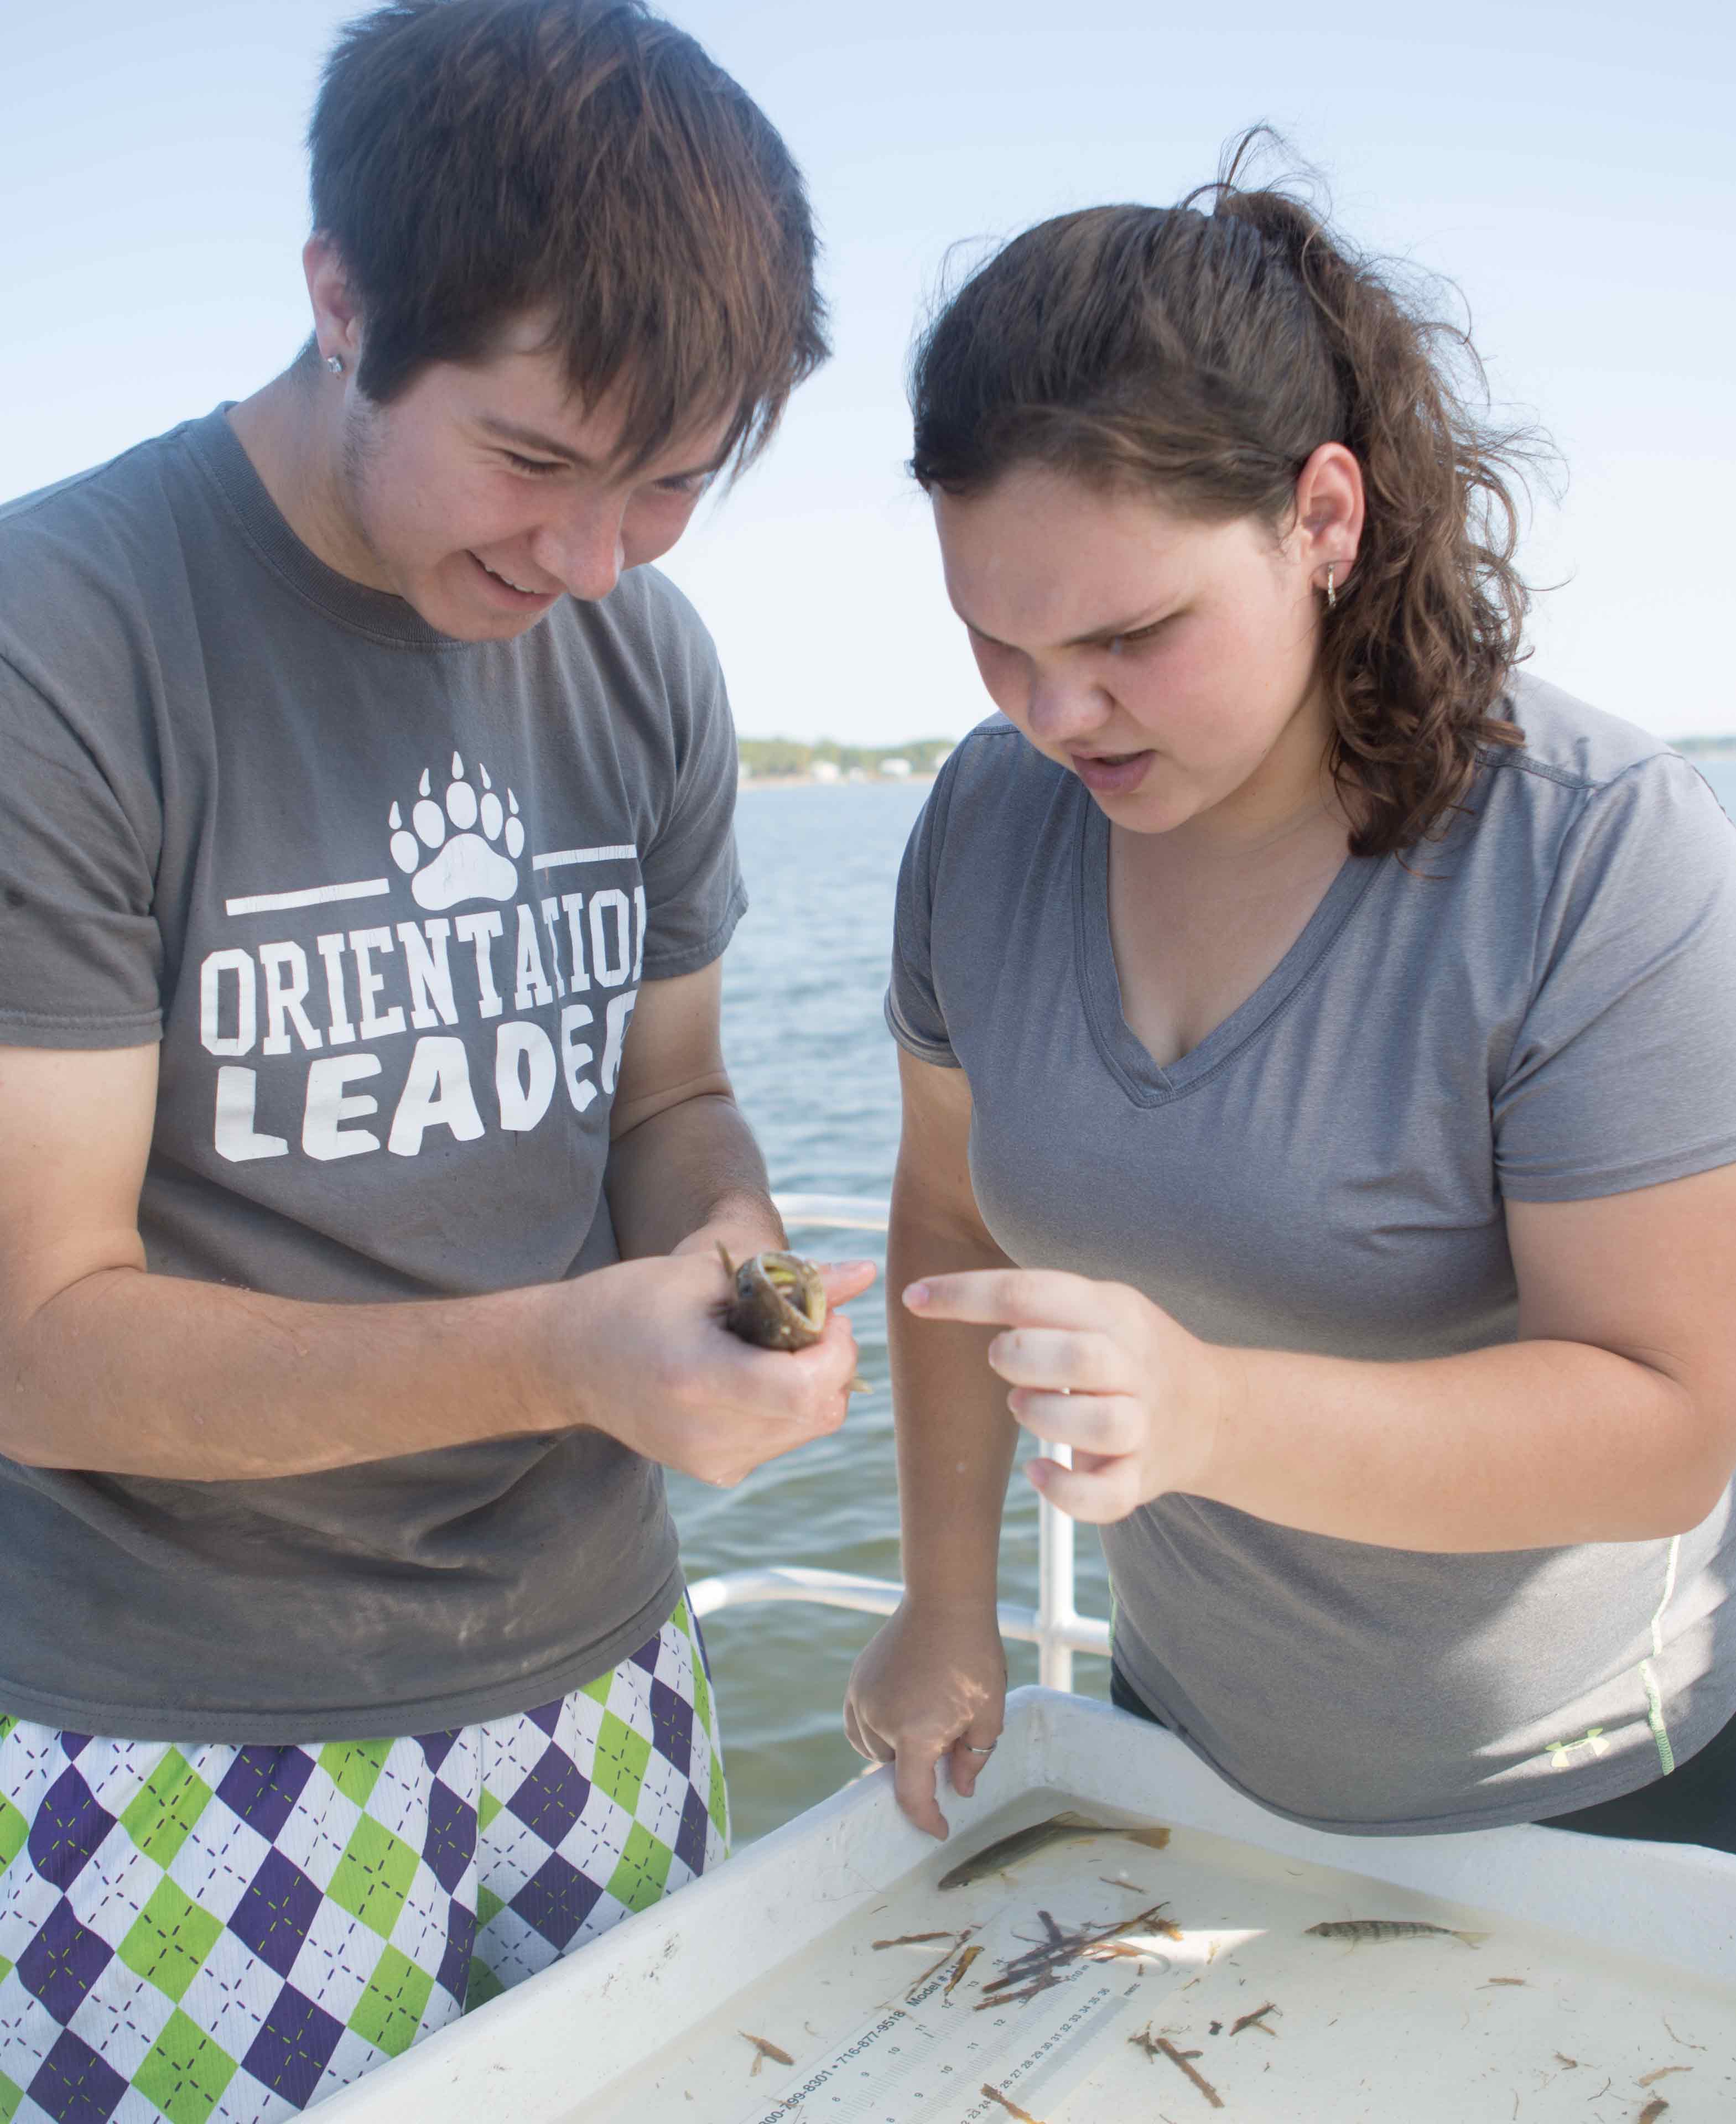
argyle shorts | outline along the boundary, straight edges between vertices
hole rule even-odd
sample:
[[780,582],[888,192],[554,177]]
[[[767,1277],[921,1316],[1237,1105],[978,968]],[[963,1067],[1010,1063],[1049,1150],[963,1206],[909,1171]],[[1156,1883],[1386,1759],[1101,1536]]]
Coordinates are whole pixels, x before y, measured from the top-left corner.
[[685,1599],[669,1623],[633,1656],[586,1688],[525,1713],[412,1738],[277,1747],[108,1741],[0,1718],[0,2124],[266,2124],[292,2116],[694,1877],[727,1854],[727,1800],[714,1711],[698,1628]]

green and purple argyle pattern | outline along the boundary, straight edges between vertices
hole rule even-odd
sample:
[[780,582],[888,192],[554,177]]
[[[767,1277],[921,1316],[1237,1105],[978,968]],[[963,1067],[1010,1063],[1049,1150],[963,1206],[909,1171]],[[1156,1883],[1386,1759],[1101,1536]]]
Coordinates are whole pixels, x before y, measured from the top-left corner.
[[320,2099],[698,1875],[727,1853],[727,1801],[714,1712],[697,1628],[685,1600],[660,1633],[610,1673],[564,1699],[512,1718],[412,1738],[279,1748],[101,1740],[0,1718],[0,2124],[273,2124]]

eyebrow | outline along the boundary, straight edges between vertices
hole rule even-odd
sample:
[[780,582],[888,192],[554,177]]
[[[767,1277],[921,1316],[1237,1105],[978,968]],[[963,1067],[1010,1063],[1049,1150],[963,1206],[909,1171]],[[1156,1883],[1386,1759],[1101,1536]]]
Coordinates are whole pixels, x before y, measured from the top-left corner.
[[[581,468],[594,470],[602,469],[596,460],[574,449],[571,445],[536,430],[485,412],[476,416],[479,425],[496,437]],[[664,481],[677,481],[709,476],[721,469],[729,453],[727,450],[709,464],[658,476]]]
[[[1172,615],[1168,611],[1160,611],[1090,630],[1058,645],[1066,648],[1102,646],[1122,637],[1139,633]],[[1004,648],[1014,647],[990,635],[961,613],[960,616],[968,630],[991,645]]]

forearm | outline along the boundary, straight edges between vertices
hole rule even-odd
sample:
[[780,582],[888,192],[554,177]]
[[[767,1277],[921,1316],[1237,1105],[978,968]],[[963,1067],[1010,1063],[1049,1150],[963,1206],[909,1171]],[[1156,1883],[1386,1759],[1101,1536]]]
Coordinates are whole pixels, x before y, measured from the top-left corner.
[[727,1090],[703,1093],[666,1107],[619,1137],[611,1147],[607,1174],[608,1200],[622,1257],[637,1258],[671,1252],[683,1242],[702,1230],[714,1234],[740,1256],[784,1246],[784,1229],[772,1205],[764,1163],[750,1129]]
[[986,1351],[993,1331],[976,1327],[927,1323],[914,1319],[900,1301],[900,1292],[915,1277],[1005,1266],[1005,1257],[985,1238],[940,1219],[925,1219],[910,1201],[910,1189],[895,1182],[887,1250],[888,1340],[896,1427],[903,1572],[908,1598],[924,1605],[995,1607],[1000,1520],[1018,1435],[1002,1388],[987,1366]]
[[[583,1423],[593,1412],[551,1388],[541,1356],[547,1292],[533,1289],[445,1301],[358,1305],[308,1304],[118,1266],[86,1276],[39,1306],[7,1337],[7,1393],[0,1410],[0,1452],[26,1464],[185,1480],[252,1479],[306,1474],[449,1445]],[[568,1308],[595,1305],[598,1294],[576,1285],[562,1292]]]
[[1389,1365],[1257,1351],[1219,1351],[1224,1395],[1202,1492],[1216,1501],[1290,1527],[1351,1540],[1424,1551],[1471,1553],[1660,1538],[1696,1524],[1712,1507],[1729,1473],[1724,1422],[1664,1373],[1602,1347],[1554,1340],[1522,1342],[1440,1360]]

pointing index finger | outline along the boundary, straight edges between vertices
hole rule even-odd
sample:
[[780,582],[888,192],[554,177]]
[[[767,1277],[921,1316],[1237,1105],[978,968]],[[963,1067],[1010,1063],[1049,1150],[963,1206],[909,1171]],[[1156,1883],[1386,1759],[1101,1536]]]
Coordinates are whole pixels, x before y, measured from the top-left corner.
[[924,1319],[980,1324],[1085,1329],[1101,1325],[1103,1306],[1100,1288],[1089,1279],[1063,1271],[1007,1269],[972,1271],[931,1276],[907,1286],[902,1295],[906,1309]]

